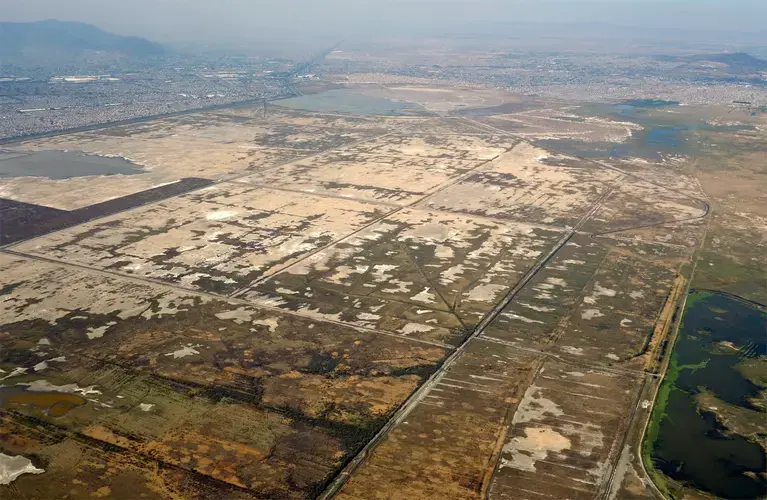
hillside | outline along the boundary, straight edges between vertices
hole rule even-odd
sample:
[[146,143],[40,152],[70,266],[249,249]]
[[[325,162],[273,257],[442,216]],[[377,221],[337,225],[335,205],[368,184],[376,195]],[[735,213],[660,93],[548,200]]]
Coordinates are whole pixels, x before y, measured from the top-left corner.
[[85,55],[98,53],[106,56],[144,58],[162,54],[166,51],[163,46],[138,37],[116,35],[84,23],[48,20],[38,22],[20,23],[0,22],[0,55],[6,63],[26,65],[37,64],[41,65],[73,61]]
[[719,68],[731,74],[755,74],[767,71],[767,61],[752,56],[746,53],[739,52],[736,53],[701,54],[686,56],[657,56],[659,60],[681,63],[680,69],[694,69]]

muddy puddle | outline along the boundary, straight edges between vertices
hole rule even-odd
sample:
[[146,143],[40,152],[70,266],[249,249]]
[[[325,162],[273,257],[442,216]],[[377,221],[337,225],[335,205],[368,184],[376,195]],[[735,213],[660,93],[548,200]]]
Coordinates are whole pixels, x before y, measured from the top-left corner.
[[318,112],[333,112],[359,114],[385,115],[417,114],[424,111],[422,107],[414,103],[397,102],[382,98],[356,93],[341,89],[336,89],[319,93],[292,98],[279,101],[279,105],[290,108]]
[[651,459],[655,469],[672,480],[665,485],[671,497],[682,498],[686,489],[700,490],[723,498],[763,498],[767,493],[767,482],[763,472],[767,469],[766,454],[759,442],[763,440],[767,418],[764,406],[764,359],[767,354],[767,314],[757,306],[729,295],[695,291],[688,299],[686,310],[667,376],[658,398],[650,432]]
[[32,391],[23,386],[5,386],[0,388],[0,407],[5,408],[13,409],[19,406],[29,406],[37,409],[51,417],[57,418],[62,417],[74,408],[85,405],[87,401],[86,399],[77,395],[73,394],[58,392],[42,392]]
[[0,178],[21,177],[43,177],[53,179],[67,179],[77,177],[100,175],[131,175],[145,173],[142,168],[122,158],[86,154],[81,152],[46,150],[4,159],[0,156]]

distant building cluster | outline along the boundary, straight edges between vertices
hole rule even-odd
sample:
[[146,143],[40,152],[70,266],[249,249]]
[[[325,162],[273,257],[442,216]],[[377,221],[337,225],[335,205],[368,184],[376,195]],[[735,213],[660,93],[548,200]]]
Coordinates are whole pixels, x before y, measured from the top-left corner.
[[274,71],[268,62],[259,65],[249,62],[243,67],[234,67],[212,71],[204,66],[179,66],[167,69],[154,68],[141,72],[102,74],[64,74],[0,75],[0,139],[81,127],[95,124],[134,119],[174,112],[244,101],[275,98],[292,94],[293,88],[282,72]]
[[676,101],[686,104],[730,104],[734,101],[748,102],[757,107],[767,105],[767,78],[758,72],[734,74],[718,69],[703,67],[690,68],[673,61],[661,60],[644,55],[627,55],[560,53],[489,54],[481,59],[455,61],[461,56],[446,49],[445,54],[429,54],[428,60],[417,64],[366,52],[346,51],[341,58],[331,54],[317,70],[336,77],[338,81],[351,83],[394,82],[419,84],[441,82],[449,85],[490,87],[543,98],[594,102],[638,98],[657,98]]

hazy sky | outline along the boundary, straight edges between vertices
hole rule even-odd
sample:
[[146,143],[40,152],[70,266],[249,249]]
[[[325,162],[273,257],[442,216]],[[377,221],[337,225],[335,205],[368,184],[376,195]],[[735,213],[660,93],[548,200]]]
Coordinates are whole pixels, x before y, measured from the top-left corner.
[[548,23],[593,22],[639,27],[739,31],[764,31],[767,17],[767,0],[0,0],[0,21],[22,21],[46,19],[74,20],[88,22],[115,32],[145,36],[161,41],[224,41],[238,39],[253,39],[283,35],[293,37],[303,34],[339,36],[376,31],[412,31],[420,27],[431,33],[465,24],[475,25],[487,22],[544,22]]

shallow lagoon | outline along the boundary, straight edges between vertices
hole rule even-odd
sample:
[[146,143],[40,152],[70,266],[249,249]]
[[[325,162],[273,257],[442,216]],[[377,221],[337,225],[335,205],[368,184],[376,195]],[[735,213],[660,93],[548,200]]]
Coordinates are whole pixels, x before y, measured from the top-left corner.
[[122,158],[100,156],[87,154],[80,152],[47,150],[12,157],[0,158],[0,178],[6,177],[46,177],[52,179],[66,179],[76,177],[99,175],[129,175],[145,173],[142,168]]
[[278,101],[280,106],[296,109],[319,112],[331,112],[376,115],[391,115],[408,114],[407,111],[415,106],[411,103],[397,102],[382,98],[357,93],[342,89],[336,89],[314,94],[310,94]]

